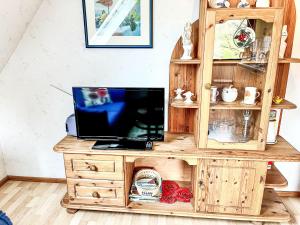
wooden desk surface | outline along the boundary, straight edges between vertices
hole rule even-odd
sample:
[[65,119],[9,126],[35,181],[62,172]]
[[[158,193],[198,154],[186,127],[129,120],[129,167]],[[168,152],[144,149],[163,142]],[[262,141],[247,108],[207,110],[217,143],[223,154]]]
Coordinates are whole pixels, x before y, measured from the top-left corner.
[[300,162],[300,153],[282,137],[278,137],[278,143],[275,145],[268,145],[265,151],[248,151],[226,150],[197,149],[195,144],[193,135],[187,134],[188,135],[180,134],[174,134],[166,133],[165,142],[155,142],[154,145],[153,151],[118,150],[93,150],[92,147],[95,143],[95,141],[90,141],[80,140],[75,137],[67,136],[63,139],[54,147],[54,151],[61,153],[76,154],[89,154],[110,155],[133,156],[162,157],[181,157],[188,158],[211,159],[225,159],[248,160],[265,161],[288,162]]

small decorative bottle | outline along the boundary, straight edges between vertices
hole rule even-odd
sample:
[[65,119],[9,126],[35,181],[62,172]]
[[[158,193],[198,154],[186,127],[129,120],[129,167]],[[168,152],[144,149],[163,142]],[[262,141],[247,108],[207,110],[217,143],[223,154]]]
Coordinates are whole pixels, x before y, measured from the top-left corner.
[[245,110],[243,113],[243,124],[242,133],[241,142],[245,143],[249,141],[250,139],[250,134],[251,122],[252,114],[250,110]]

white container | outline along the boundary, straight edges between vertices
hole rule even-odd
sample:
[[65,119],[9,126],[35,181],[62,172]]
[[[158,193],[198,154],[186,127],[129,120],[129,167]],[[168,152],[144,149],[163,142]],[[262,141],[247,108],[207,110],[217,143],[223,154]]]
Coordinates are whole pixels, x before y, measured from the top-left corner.
[[236,100],[238,96],[238,90],[231,85],[230,87],[227,87],[223,89],[222,94],[222,98],[224,102],[231,103],[235,101],[236,101]]
[[208,0],[209,6],[212,8],[229,8],[230,6],[230,2],[227,0]]
[[270,7],[270,0],[257,0],[256,3],[256,7],[264,7],[262,8]]

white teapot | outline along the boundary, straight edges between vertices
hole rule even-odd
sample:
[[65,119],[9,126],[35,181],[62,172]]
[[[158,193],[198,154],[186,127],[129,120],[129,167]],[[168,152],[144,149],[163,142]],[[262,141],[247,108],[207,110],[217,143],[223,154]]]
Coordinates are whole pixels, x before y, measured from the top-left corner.
[[230,6],[230,2],[227,0],[208,0],[209,2],[209,6],[212,8],[229,8]]
[[238,90],[231,85],[231,86],[223,88],[222,94],[222,98],[224,102],[231,103],[235,101],[237,99],[238,95]]

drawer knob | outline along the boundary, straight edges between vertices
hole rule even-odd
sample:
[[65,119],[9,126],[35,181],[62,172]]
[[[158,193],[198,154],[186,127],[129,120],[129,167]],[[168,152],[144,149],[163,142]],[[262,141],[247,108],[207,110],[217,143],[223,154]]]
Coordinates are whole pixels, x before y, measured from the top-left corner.
[[100,194],[97,192],[93,192],[92,195],[94,198],[100,198]]
[[212,86],[210,83],[206,83],[205,85],[205,89],[210,90]]
[[98,168],[94,165],[90,165],[89,167],[91,171],[98,171]]

